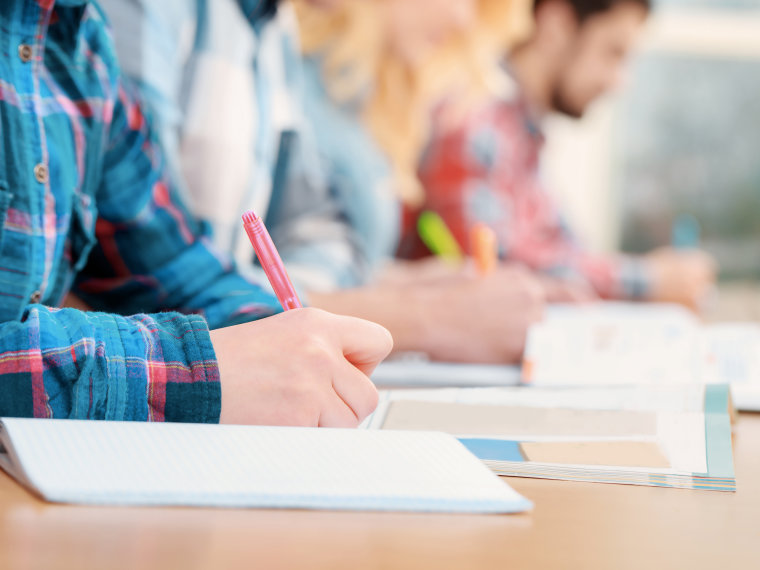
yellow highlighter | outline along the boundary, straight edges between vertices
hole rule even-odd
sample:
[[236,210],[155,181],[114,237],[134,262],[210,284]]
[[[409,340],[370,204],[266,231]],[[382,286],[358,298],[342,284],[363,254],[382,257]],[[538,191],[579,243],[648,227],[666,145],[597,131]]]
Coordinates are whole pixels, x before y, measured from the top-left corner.
[[496,236],[492,229],[483,223],[476,223],[471,229],[471,236],[470,234],[472,254],[477,268],[480,275],[484,276],[489,274],[495,269],[498,259],[498,249]]
[[423,242],[433,254],[451,263],[460,263],[463,258],[463,253],[456,239],[442,218],[436,213],[429,211],[424,211],[419,215],[417,223],[417,230]]

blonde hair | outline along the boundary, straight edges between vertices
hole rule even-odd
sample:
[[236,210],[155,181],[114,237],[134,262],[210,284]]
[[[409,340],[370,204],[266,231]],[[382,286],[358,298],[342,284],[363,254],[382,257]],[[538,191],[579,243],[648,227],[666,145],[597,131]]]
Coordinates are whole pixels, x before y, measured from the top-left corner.
[[417,166],[428,137],[430,117],[434,106],[447,98],[456,99],[458,108],[462,110],[485,96],[503,89],[505,84],[499,64],[507,49],[526,32],[530,2],[526,0],[478,0],[478,24],[465,33],[452,38],[421,65],[413,68],[387,49],[388,30],[382,25],[382,0],[346,0],[333,9],[321,8],[304,0],[293,0],[299,20],[302,50],[305,54],[320,56],[327,92],[336,102],[361,101],[362,120],[391,162],[397,195],[407,204],[417,205],[424,195],[416,175]]

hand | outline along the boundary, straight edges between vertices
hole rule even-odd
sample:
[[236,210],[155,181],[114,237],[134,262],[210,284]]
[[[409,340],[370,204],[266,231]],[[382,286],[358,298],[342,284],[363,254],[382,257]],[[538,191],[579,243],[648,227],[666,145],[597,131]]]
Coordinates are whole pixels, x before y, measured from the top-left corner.
[[599,296],[596,292],[589,284],[579,280],[562,279],[546,276],[536,276],[543,287],[546,300],[549,303],[558,303],[579,304],[596,302],[600,300]]
[[375,409],[378,399],[377,391],[368,376],[392,348],[392,339],[389,332],[379,325],[351,317],[338,316],[316,309],[297,309],[255,322],[211,331],[211,340],[217,355],[222,391],[221,423],[334,427],[355,427]]
[[309,292],[309,298],[313,304],[337,313],[356,315],[384,325],[392,332],[399,351],[426,352],[432,359],[453,362],[492,363],[518,363],[522,355],[529,326],[541,318],[544,304],[544,292],[541,284],[525,270],[510,266],[500,266],[491,274],[485,277],[478,276],[473,267],[463,266],[455,271],[447,271],[443,277],[436,279],[425,277],[415,281],[410,274],[408,279],[380,283],[370,286],[330,293]]
[[663,302],[679,303],[697,311],[714,284],[716,277],[716,263],[710,255],[700,250],[677,250],[669,248],[663,248],[654,251],[643,257],[652,275],[652,300]]
[[427,332],[424,338],[423,348],[434,360],[485,363],[518,363],[523,354],[528,327],[542,318],[545,299],[543,285],[526,270],[513,266],[501,266],[487,276],[476,276],[466,272],[433,286],[427,285],[424,293],[425,299],[419,311],[420,316],[426,324]]

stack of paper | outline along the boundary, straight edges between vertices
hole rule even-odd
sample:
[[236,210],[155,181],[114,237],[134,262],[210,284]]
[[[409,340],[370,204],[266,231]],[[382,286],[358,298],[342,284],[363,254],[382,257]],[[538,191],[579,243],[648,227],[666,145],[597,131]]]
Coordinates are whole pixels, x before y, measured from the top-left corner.
[[532,504],[491,473],[453,437],[440,433],[375,432],[352,430],[173,424],[158,424],[57,420],[3,419],[0,425],[0,466],[17,480],[49,501],[94,504],[204,506],[451,512],[506,513],[528,510]]
[[579,389],[502,388],[383,391],[378,409],[364,425],[371,429],[438,430],[453,434],[498,474],[531,477],[730,491],[735,490],[732,454],[729,392],[726,385],[670,385],[657,387],[619,387]]
[[703,326],[685,309],[667,305],[645,305],[614,303],[602,303],[588,306],[554,306],[543,322],[533,326],[529,332],[523,368],[523,382],[538,386],[569,386],[654,383],[726,383],[731,385],[735,406],[741,410],[760,410],[760,326],[748,324]]

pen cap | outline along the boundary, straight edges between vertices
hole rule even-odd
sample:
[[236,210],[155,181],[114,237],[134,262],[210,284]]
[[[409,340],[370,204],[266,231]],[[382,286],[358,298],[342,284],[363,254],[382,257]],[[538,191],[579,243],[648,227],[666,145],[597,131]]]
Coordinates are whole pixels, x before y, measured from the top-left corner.
[[478,270],[481,275],[487,275],[495,269],[498,259],[498,249],[496,236],[492,229],[483,223],[476,223],[471,230],[471,248]]

